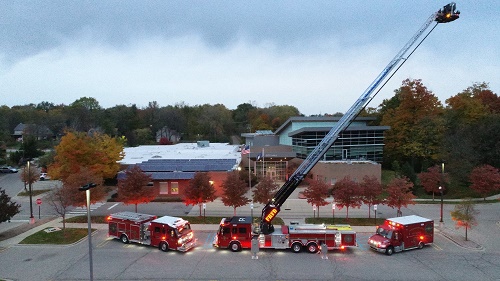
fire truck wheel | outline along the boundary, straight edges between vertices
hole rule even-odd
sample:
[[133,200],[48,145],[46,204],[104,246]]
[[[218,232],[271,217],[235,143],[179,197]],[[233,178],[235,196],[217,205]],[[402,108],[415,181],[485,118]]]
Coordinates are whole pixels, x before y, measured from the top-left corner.
[[293,243],[291,248],[294,253],[298,253],[301,252],[302,248],[302,244],[298,242],[294,242],[296,243]]
[[423,242],[419,242],[418,247],[418,249],[422,249],[424,246]]
[[313,243],[309,243],[307,246],[308,251],[311,253],[316,253],[318,251],[318,247],[316,243],[312,242]]
[[392,256],[391,255],[393,254],[394,250],[392,246],[391,246],[387,248],[386,251],[386,255]]
[[165,242],[161,242],[159,246],[160,250],[164,252],[167,252],[169,249],[168,244]]
[[124,234],[122,234],[120,238],[122,242],[126,244],[130,242],[129,241],[128,237]]
[[240,251],[241,249],[241,245],[237,242],[233,242],[229,245],[231,250],[231,251],[236,252]]

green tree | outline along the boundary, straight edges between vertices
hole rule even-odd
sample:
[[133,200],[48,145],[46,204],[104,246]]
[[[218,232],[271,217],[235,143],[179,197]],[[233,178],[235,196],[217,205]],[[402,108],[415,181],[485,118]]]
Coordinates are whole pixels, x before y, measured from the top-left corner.
[[9,222],[12,217],[20,212],[20,205],[16,203],[11,201],[11,199],[6,193],[4,189],[0,188],[0,223],[7,221]]
[[135,212],[137,212],[137,208],[138,204],[148,203],[157,197],[158,193],[154,191],[154,189],[148,186],[148,183],[152,181],[152,177],[141,170],[139,166],[135,165],[133,167],[125,171],[125,178],[119,180],[117,188],[118,188],[118,199],[126,205],[131,204],[135,204]]
[[406,79],[391,100],[384,100],[380,111],[382,115],[381,120],[382,125],[391,126],[390,130],[386,131],[384,158],[390,163],[395,160],[402,162],[410,162],[414,170],[421,171],[424,162],[434,162],[441,158],[440,151],[444,128],[441,116],[443,112],[443,108],[437,97],[422,84],[421,80],[414,80]]
[[234,215],[236,215],[236,208],[247,204],[252,201],[246,197],[246,193],[248,192],[249,188],[244,181],[240,179],[237,171],[229,172],[227,177],[222,184],[223,195],[222,196],[222,201],[225,206],[232,206],[234,211]]
[[208,202],[212,202],[216,199],[215,190],[210,177],[207,173],[197,172],[194,176],[189,182],[189,185],[183,190],[184,196],[184,203],[187,205],[199,205],[199,215],[201,218],[202,212],[202,204]]
[[476,215],[480,213],[475,210],[475,205],[471,198],[468,198],[463,200],[461,204],[456,204],[453,211],[451,211],[451,215],[452,219],[456,222],[456,228],[461,228],[461,227],[465,228],[465,240],[468,241],[468,230],[477,225]]

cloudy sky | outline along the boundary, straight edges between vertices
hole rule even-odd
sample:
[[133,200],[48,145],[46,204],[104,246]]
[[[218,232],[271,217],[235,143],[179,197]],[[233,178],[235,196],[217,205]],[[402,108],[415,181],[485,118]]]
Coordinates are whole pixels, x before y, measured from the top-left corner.
[[[449,2],[445,1],[404,1],[399,0],[333,1],[146,1],[73,1],[34,1],[1,1],[0,7],[0,105],[15,106],[45,101],[67,105],[82,97],[93,97],[105,108],[121,105],[147,106],[148,102],[157,101],[161,107],[181,103],[193,105],[220,103],[231,109],[248,102],[263,108],[271,104],[296,106],[304,115],[345,112],[433,13]],[[495,93],[500,94],[500,1],[466,1],[456,3],[462,15],[457,21],[439,25],[370,104],[374,108],[384,99],[390,98],[405,78],[420,79],[442,102],[476,82],[487,82]]]

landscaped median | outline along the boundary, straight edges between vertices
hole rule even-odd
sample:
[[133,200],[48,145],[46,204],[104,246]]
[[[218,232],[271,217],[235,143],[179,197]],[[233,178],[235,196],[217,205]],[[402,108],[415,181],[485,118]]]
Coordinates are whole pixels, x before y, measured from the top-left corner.
[[[62,229],[54,227],[48,227],[29,236],[22,240],[19,244],[49,244],[62,245],[71,244],[76,242],[82,239],[88,235],[88,228],[68,228]],[[93,228],[92,231],[96,231]]]

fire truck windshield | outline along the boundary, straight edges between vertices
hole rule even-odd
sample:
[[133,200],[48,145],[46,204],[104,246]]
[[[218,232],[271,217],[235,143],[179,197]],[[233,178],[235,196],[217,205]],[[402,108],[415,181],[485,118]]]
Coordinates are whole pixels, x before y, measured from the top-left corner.
[[175,230],[178,237],[184,236],[186,234],[190,232],[191,228],[189,223],[187,223],[182,226],[178,226],[176,230]]
[[392,234],[393,234],[392,230],[385,229],[381,227],[379,227],[376,232],[378,234],[388,239],[391,239],[392,238]]

